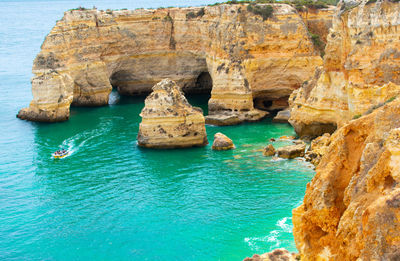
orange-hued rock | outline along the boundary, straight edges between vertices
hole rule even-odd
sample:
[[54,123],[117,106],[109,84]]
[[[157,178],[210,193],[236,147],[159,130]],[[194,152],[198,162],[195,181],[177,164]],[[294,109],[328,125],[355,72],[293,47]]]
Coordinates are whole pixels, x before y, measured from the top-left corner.
[[212,149],[215,150],[230,150],[235,148],[235,146],[231,139],[229,138],[225,135],[219,132],[214,135],[214,141],[212,145]]
[[33,64],[32,92],[34,96],[29,107],[20,111],[19,117],[30,120],[59,121],[69,119],[69,105],[84,106],[95,106],[106,105],[113,85],[122,94],[127,95],[146,94],[151,92],[151,87],[164,78],[171,78],[186,92],[211,92],[209,103],[209,113],[215,115],[221,112],[233,112],[241,120],[258,120],[266,115],[254,108],[253,100],[272,102],[274,108],[286,107],[287,97],[307,79],[311,77],[316,66],[322,65],[322,60],[313,45],[304,22],[293,7],[283,4],[273,4],[273,16],[267,20],[247,10],[247,4],[230,5],[224,4],[216,6],[183,8],[170,8],[153,10],[147,9],[111,11],[89,10],[71,10],[66,12],[47,36]]
[[399,260],[400,256],[400,98],[367,115],[352,121],[335,132],[330,139],[330,144],[324,156],[316,169],[316,175],[307,186],[306,194],[302,205],[293,211],[294,236],[297,248],[301,255],[301,260]]
[[139,130],[137,139],[139,146],[150,148],[157,148],[161,149],[168,148],[178,148],[200,146],[204,146],[208,144],[207,136],[205,126],[205,120],[201,109],[191,106],[186,99],[179,86],[174,82],[169,79],[164,79],[152,88],[153,92],[145,99],[145,106],[141,112],[142,121],[139,126]]
[[344,125],[356,115],[361,115],[378,104],[386,101],[400,93],[400,3],[386,1],[367,4],[368,0],[340,2],[333,20],[333,26],[328,36],[328,41],[325,51],[324,66],[317,70],[314,77],[303,84],[301,88],[293,92],[289,101],[291,109],[290,123],[294,126],[297,133],[301,136],[315,137],[327,132],[332,133],[336,128]]

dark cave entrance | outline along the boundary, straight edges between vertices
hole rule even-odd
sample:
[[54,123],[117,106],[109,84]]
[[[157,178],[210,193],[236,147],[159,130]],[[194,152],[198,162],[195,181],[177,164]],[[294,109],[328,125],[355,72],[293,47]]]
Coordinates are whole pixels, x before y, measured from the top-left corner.
[[203,110],[203,114],[206,115],[208,114],[208,102],[211,97],[211,92],[213,85],[212,76],[207,72],[201,72],[193,82],[188,86],[184,86],[182,89],[185,95],[189,102],[192,106],[199,107]]
[[255,108],[265,111],[267,111],[273,114],[277,113],[278,111],[283,110],[289,107],[288,100],[288,96],[278,98],[274,97],[261,96],[259,97],[254,98],[253,103]]

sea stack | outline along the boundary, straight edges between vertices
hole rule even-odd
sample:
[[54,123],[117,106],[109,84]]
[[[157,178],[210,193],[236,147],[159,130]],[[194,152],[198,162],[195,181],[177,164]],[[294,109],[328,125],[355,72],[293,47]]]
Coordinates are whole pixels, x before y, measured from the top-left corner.
[[208,144],[205,126],[205,120],[200,108],[193,107],[189,104],[179,86],[173,81],[169,79],[165,79],[152,87],[152,93],[146,98],[144,107],[140,115],[142,118],[139,128],[138,138],[137,138],[139,146],[150,148],[180,148],[198,146],[204,146]]

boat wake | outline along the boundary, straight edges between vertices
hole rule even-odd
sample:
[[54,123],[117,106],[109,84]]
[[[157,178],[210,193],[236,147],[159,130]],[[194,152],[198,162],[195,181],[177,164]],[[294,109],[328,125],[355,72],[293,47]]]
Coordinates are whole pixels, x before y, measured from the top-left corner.
[[63,141],[61,145],[59,145],[59,149],[64,149],[68,151],[68,154],[64,157],[62,158],[64,159],[71,156],[76,153],[89,141],[95,138],[105,134],[110,131],[110,130],[112,126],[112,119],[107,119],[98,124],[94,129],[83,131],[85,132],[75,134],[75,135]]
[[273,230],[267,235],[263,237],[247,237],[243,240],[246,242],[253,252],[257,253],[262,254],[261,252],[265,252],[270,251],[277,248],[280,248],[286,240],[282,238],[287,236],[287,234],[292,234],[292,229],[293,227],[291,223],[291,217],[285,217],[277,221],[276,225],[277,229]]

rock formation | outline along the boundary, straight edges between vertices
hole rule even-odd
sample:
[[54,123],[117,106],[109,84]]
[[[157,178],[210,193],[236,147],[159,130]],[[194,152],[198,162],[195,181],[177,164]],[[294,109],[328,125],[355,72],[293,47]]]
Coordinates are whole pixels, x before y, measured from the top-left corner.
[[307,186],[306,194],[302,205],[293,211],[294,236],[297,248],[300,252],[302,260],[399,260],[400,256],[400,100],[397,99],[367,115],[352,121],[335,132],[330,139],[329,148],[316,169],[316,175]]
[[275,117],[273,118],[273,122],[278,123],[288,123],[288,121],[290,117],[290,110],[288,109],[284,109],[286,110],[279,111]]
[[250,258],[246,258],[242,261],[294,261],[299,260],[298,258],[298,254],[292,253],[291,253],[287,250],[283,248],[279,248],[281,249],[276,249],[268,253],[267,253],[260,255],[255,254],[254,256]]
[[313,78],[305,82],[299,90],[294,91],[290,99],[291,109],[291,115],[290,122],[300,136],[315,137],[327,132],[331,133],[338,127],[342,126],[354,117],[361,115],[399,94],[400,90],[400,3],[393,1],[375,1],[359,0],[340,2],[333,20],[333,26],[328,36],[328,41],[325,51],[324,66],[317,70]]
[[279,148],[278,150],[277,148],[277,153],[278,157],[284,158],[287,159],[293,159],[299,157],[303,157],[305,154],[306,144],[304,143],[301,144],[291,145]]
[[20,111],[18,115],[21,119],[48,121],[60,121],[68,119],[70,105],[83,106],[98,106],[107,104],[109,94],[114,86],[122,95],[133,95],[151,92],[151,87],[162,79],[171,78],[186,92],[211,92],[209,103],[209,115],[228,114],[238,117],[239,121],[248,120],[257,120],[266,115],[262,111],[256,110],[254,104],[260,105],[264,110],[270,107],[279,108],[287,106],[287,97],[305,81],[311,77],[316,66],[322,65],[322,60],[315,49],[303,20],[291,6],[283,4],[273,4],[273,17],[266,19],[248,10],[247,4],[233,5],[222,4],[217,6],[186,8],[173,8],[152,10],[146,9],[113,11],[87,10],[71,10],[66,12],[47,36],[33,64],[33,72],[32,87],[33,99],[29,107]]
[[323,155],[324,155],[328,152],[328,148],[330,144],[330,135],[329,133],[325,133],[325,134],[313,140],[312,140],[311,144],[310,149],[306,151],[305,159],[310,162],[316,167],[319,163]]
[[214,135],[214,141],[212,145],[212,149],[215,150],[230,150],[235,148],[234,144],[233,144],[232,140],[225,135],[219,132]]
[[266,156],[274,156],[276,152],[276,151],[273,145],[271,144],[270,144],[264,148],[263,151],[263,155]]
[[146,98],[144,107],[140,115],[142,118],[139,128],[138,138],[137,138],[139,146],[150,148],[177,148],[199,146],[204,146],[208,144],[205,126],[205,120],[201,109],[193,107],[188,103],[179,86],[174,82],[169,79],[164,79],[152,88],[153,92]]

